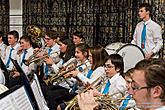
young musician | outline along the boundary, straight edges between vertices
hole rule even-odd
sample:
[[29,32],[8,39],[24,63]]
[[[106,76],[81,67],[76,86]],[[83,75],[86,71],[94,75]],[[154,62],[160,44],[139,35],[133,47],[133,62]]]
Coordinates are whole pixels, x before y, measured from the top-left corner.
[[75,45],[82,43],[86,42],[83,40],[85,40],[83,36],[83,33],[81,32],[77,31],[73,33],[72,38],[73,41]]
[[133,37],[133,40],[130,42],[133,44],[135,44],[141,48],[145,54],[145,58],[148,59],[153,57],[154,58],[158,58],[159,56],[159,52],[162,47],[163,43],[162,34],[160,25],[155,22],[152,19],[151,21],[152,10],[152,6],[148,3],[142,3],[141,5],[140,3],[139,9],[139,13],[138,11],[139,16],[142,21],[137,24],[135,30]]
[[[70,88],[70,84],[67,84],[64,79],[64,81],[60,82],[62,83],[58,83],[55,85],[51,85],[47,87],[42,87],[43,91],[47,101],[48,101],[48,105],[50,109],[51,110],[52,110],[56,109],[59,104],[63,102],[60,102],[64,100],[69,100],[73,98],[75,95],[74,93],[72,94],[69,93]],[[58,74],[61,68],[62,70],[63,66],[65,69],[65,64],[66,66],[73,62],[75,60],[70,60],[74,57],[75,53],[75,46],[71,40],[70,39],[62,38],[58,43],[60,47],[60,58],[61,58],[59,62],[56,65],[53,61],[52,58],[48,57],[50,58],[45,58],[45,62],[51,67],[53,68],[55,73]]]
[[[94,82],[95,80],[104,75],[105,75],[105,71],[103,66],[105,62],[105,59],[108,55],[106,51],[100,46],[93,46],[95,47],[91,47],[88,52],[90,53],[88,53],[89,55],[89,60],[91,65],[91,69],[86,72],[88,73],[81,73],[83,72],[76,70],[78,71],[72,71],[70,74],[74,77],[80,78],[78,79],[80,80],[85,84],[89,83],[90,84]],[[78,52],[78,47],[77,50]]]
[[[125,99],[123,100],[122,101],[120,105],[119,110],[123,110],[127,109],[132,110],[131,108],[135,108],[136,103],[135,102],[132,98],[132,96],[130,94],[126,93],[125,97],[124,95]],[[132,77],[134,70],[134,68],[130,68],[132,69],[126,70],[128,71],[124,73],[123,76],[126,82],[127,88],[127,90],[131,89]]]
[[[46,32],[44,37],[46,48],[46,52],[51,58],[52,56],[52,58],[55,63],[59,62],[60,58],[59,60],[59,54],[60,50],[59,46],[60,47],[57,43],[58,33],[52,30],[51,30],[47,32]],[[48,76],[51,72],[50,68],[49,68],[48,64],[44,64],[44,71],[45,75],[44,78],[47,78]],[[45,51],[44,49],[43,51]]]
[[27,36],[25,35],[21,37],[20,40],[20,49],[19,47],[20,51],[19,49],[20,52],[16,52],[18,53],[18,57],[17,60],[19,64],[22,68],[25,74],[28,75],[32,70],[33,69],[34,71],[34,63],[29,64],[31,65],[26,65],[25,63],[26,59],[27,61],[29,57],[33,55],[33,50],[34,50],[32,46],[32,42],[30,36]]
[[6,54],[4,62],[6,66],[6,67],[8,70],[12,70],[13,68],[13,64],[10,60],[10,58],[15,59],[16,61],[17,52],[19,45],[18,41],[19,39],[19,33],[18,32],[14,30],[15,31],[10,31],[8,34],[8,40],[9,46],[7,46],[6,50]]
[[61,38],[58,43],[60,50],[60,56],[59,54],[60,60],[57,64],[53,61],[51,57],[47,57],[44,59],[47,64],[51,67],[53,68],[55,74],[57,74],[61,68],[62,69],[66,64],[67,66],[69,62],[73,60],[72,59],[74,60],[74,57],[73,59],[75,52],[75,46],[71,40],[69,40],[71,39]]
[[105,64],[105,70],[107,78],[108,78],[105,85],[102,87],[101,92],[103,94],[110,94],[108,95],[117,94],[112,96],[115,98],[121,98],[125,93],[127,89],[126,86],[126,82],[122,76],[123,75],[124,65],[123,58],[118,54],[111,54],[108,58]]

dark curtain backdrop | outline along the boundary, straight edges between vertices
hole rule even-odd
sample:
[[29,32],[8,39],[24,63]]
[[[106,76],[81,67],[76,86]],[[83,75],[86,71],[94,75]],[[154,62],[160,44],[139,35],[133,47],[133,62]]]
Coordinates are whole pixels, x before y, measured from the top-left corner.
[[6,35],[8,33],[9,29],[9,0],[0,0],[0,31],[1,31]]

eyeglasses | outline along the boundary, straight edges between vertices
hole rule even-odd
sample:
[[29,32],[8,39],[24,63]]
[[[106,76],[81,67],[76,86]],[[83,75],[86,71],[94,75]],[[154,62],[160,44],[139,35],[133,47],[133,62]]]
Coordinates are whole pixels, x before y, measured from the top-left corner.
[[111,65],[112,64],[105,64],[104,67],[107,68],[111,68],[116,67]]
[[131,83],[131,87],[133,91],[135,91],[143,89],[147,89],[152,88],[147,86],[141,87],[136,86]]

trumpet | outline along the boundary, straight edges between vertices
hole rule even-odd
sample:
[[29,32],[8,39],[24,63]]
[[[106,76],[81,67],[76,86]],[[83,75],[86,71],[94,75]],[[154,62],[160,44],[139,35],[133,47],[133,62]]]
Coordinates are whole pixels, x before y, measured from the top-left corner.
[[53,84],[55,81],[58,82],[57,80],[58,80],[66,74],[74,70],[84,64],[80,64],[80,65],[74,67],[66,71],[59,72],[58,74],[55,74],[49,78],[45,80],[44,81],[46,85]]
[[39,62],[39,61],[44,59],[45,58],[51,56],[49,55],[53,55],[58,56],[59,55],[59,51],[57,51],[50,53],[48,56],[48,54],[41,56],[43,57],[33,58],[40,52],[37,52],[33,55],[28,58],[28,59],[23,61],[25,65],[29,66],[31,63],[35,62]]

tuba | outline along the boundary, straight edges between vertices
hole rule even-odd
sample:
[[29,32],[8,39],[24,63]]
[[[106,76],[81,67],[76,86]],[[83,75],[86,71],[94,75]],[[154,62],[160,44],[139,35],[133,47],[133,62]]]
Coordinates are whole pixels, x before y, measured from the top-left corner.
[[39,47],[41,47],[42,43],[41,38],[43,34],[43,31],[38,27],[34,25],[29,25],[28,27],[27,25],[26,31],[27,35],[31,36],[31,39],[34,44]]

